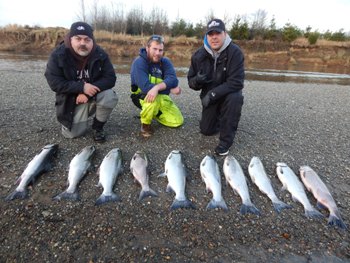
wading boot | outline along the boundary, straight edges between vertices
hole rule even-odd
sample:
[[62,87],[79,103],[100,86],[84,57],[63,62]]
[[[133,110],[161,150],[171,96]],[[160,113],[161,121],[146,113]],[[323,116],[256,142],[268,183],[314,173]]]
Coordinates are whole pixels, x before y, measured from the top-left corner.
[[151,137],[152,133],[153,133],[151,127],[151,125],[149,124],[143,124],[142,122],[141,127],[140,133],[142,137],[147,138]]

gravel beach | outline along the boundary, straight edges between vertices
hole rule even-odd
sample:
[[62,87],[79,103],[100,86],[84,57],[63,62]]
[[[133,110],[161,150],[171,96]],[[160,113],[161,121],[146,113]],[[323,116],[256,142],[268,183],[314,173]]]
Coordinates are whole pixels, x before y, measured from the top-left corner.
[[[129,98],[130,75],[119,73],[115,89],[119,97],[119,102],[106,126],[107,142],[103,144],[95,144],[90,133],[81,138],[69,140],[63,138],[55,115],[54,94],[49,88],[42,72],[2,70],[0,74],[0,205],[1,209],[0,262],[350,262],[350,242],[349,231],[327,226],[328,210],[320,210],[326,217],[320,220],[306,219],[302,204],[293,201],[288,191],[280,191],[282,185],[276,176],[275,165],[281,161],[287,163],[299,177],[300,165],[310,165],[325,183],[335,199],[344,221],[348,226],[350,222],[350,126],[349,87],[329,84],[311,84],[284,82],[246,81],[244,92],[245,100],[239,129],[230,152],[240,163],[246,176],[252,201],[261,212],[261,216],[239,214],[241,200],[225,182],[222,170],[224,157],[217,158],[222,176],[224,198],[229,208],[228,213],[221,210],[205,210],[212,195],[207,193],[199,172],[199,165],[204,156],[212,153],[218,142],[218,136],[207,137],[200,134],[198,127],[201,105],[198,97],[199,93],[189,89],[185,78],[179,78],[183,93],[174,99],[182,111],[185,118],[184,126],[176,129],[166,128],[154,122],[155,135],[146,140],[139,136],[139,126],[138,111]],[[196,209],[169,210],[175,194],[166,193],[167,178],[158,176],[164,169],[164,161],[173,149],[182,150],[189,177],[186,187],[187,196],[195,204]],[[29,197],[23,200],[5,201],[5,197],[15,189],[15,182],[31,159],[46,145],[51,143],[59,143],[59,149],[51,171],[40,176],[29,190]],[[101,193],[103,188],[96,187],[98,180],[98,167],[105,155],[114,147],[119,147],[123,154],[123,172],[119,175],[114,190],[123,200],[96,207],[94,203]],[[79,186],[80,202],[53,201],[52,197],[66,189],[68,163],[82,148],[89,145],[95,145],[97,150],[92,162],[93,166]],[[263,163],[278,197],[294,207],[276,214],[270,201],[250,180],[247,168],[252,156],[259,156]],[[160,196],[138,201],[140,186],[135,183],[129,168],[131,158],[137,150],[144,150],[149,156],[150,185]],[[316,201],[311,193],[307,192],[310,202],[316,206]]]

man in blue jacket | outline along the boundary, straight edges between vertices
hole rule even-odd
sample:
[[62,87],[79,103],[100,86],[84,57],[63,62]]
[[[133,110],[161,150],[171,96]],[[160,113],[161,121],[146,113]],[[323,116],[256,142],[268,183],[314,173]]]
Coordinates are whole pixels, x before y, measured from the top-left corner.
[[93,132],[93,137],[96,142],[105,142],[105,136],[103,127],[116,104],[118,100],[116,93],[112,90],[116,81],[116,76],[114,68],[106,52],[100,46],[96,45],[91,26],[84,22],[77,22],[72,24],[69,32],[62,43],[53,51],[48,61],[45,76],[50,87],[56,94],[56,112],[58,121],[62,124],[62,133],[65,138],[74,138],[85,134],[88,129],[88,117],[94,115],[92,126]]
[[164,52],[164,40],[162,36],[154,35],[148,39],[146,47],[140,49],[139,55],[133,62],[131,68],[131,99],[136,106],[141,109],[140,115],[141,123],[141,135],[146,138],[151,136],[153,132],[151,128],[151,123],[153,119],[155,119],[162,124],[169,127],[180,127],[183,123],[183,117],[181,112],[169,95],[171,93],[177,95],[181,94],[181,89],[178,85],[178,80],[176,76],[175,70],[170,60],[163,56]]
[[219,155],[227,155],[234,139],[240,118],[243,102],[242,90],[244,86],[244,57],[240,48],[234,43],[226,32],[224,22],[219,19],[212,19],[207,25],[207,30],[204,39],[204,45],[200,48],[192,55],[190,68],[188,74],[188,83],[190,88],[196,90],[201,90],[200,96],[202,103],[202,115],[200,123],[200,130],[202,134],[209,136],[219,133],[219,143],[215,149],[215,153]]

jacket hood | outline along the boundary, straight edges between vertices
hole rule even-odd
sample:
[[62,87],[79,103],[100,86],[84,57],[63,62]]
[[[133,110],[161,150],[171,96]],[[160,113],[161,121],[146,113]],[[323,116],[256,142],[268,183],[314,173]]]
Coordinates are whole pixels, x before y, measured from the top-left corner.
[[139,56],[145,59],[146,60],[148,60],[147,56],[147,52],[145,47],[141,48],[140,48],[139,52]]
[[209,44],[207,39],[207,35],[205,35],[204,40],[204,47],[208,53],[212,55],[214,58],[219,56],[220,53],[227,48],[227,47],[231,42],[232,40],[228,34],[226,34],[226,37],[222,46],[219,51],[216,52],[212,50]]

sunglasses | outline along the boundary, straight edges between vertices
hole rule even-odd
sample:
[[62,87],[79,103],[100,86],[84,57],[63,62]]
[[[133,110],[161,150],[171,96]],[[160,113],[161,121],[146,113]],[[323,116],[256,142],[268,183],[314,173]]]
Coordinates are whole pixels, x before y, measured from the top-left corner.
[[152,35],[148,40],[148,45],[153,41],[155,41],[161,44],[164,44],[164,38],[162,36],[158,35]]

